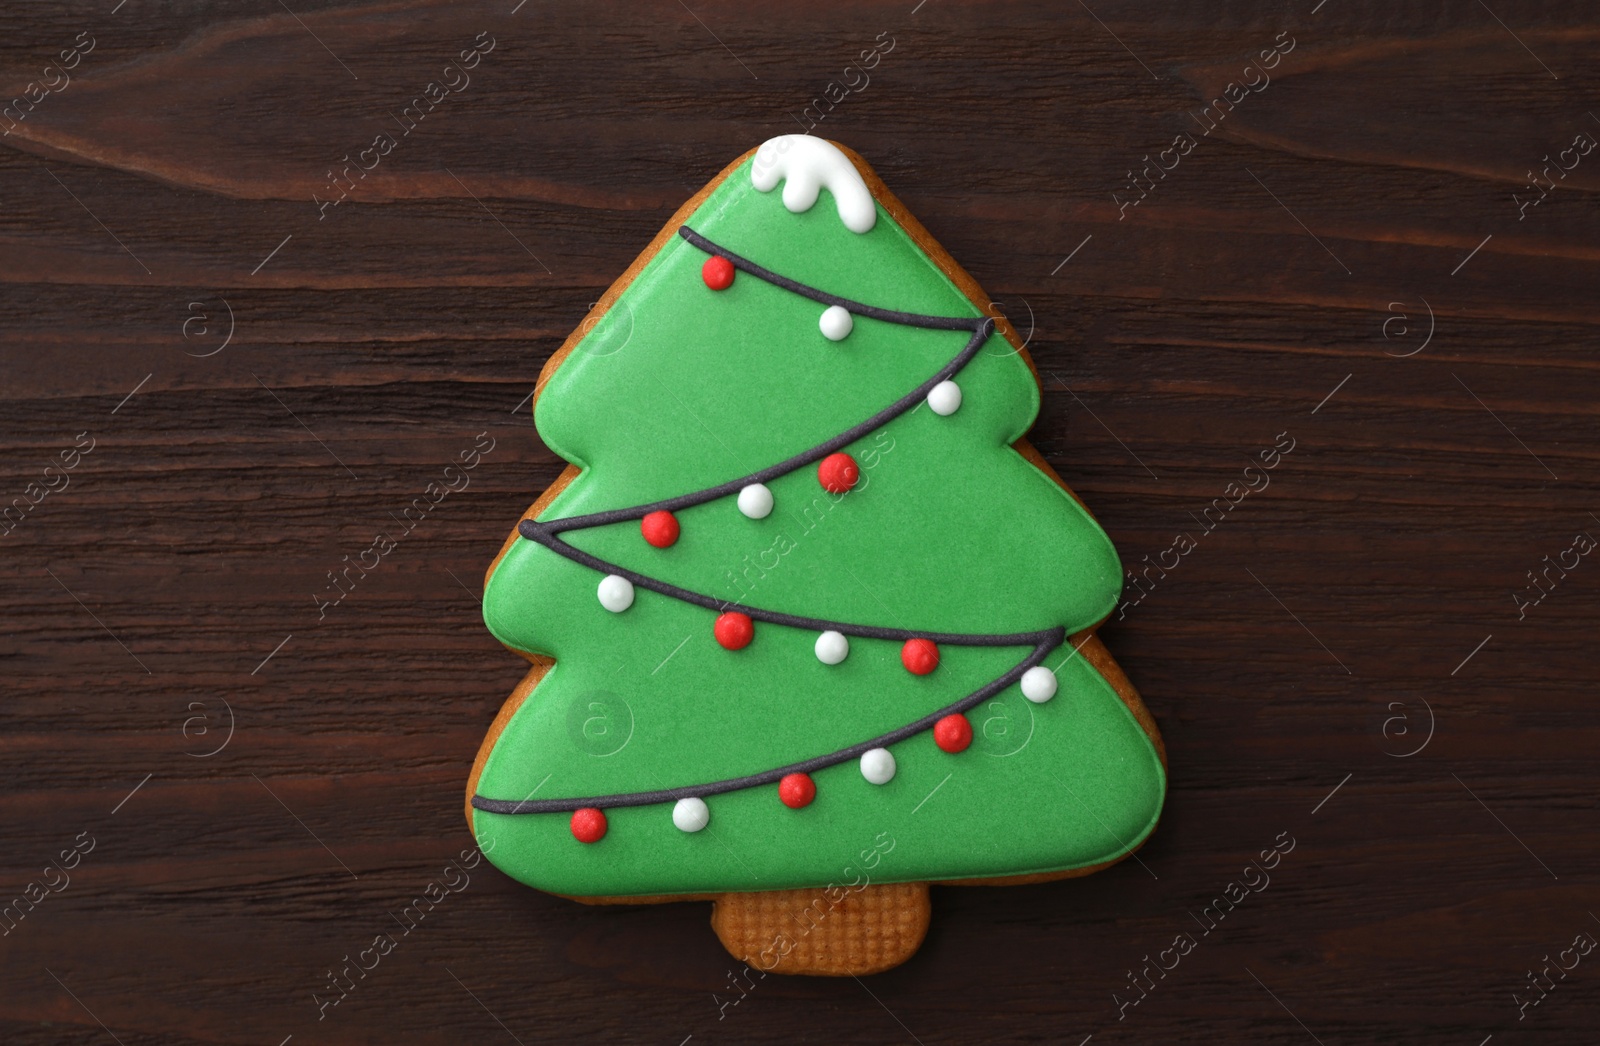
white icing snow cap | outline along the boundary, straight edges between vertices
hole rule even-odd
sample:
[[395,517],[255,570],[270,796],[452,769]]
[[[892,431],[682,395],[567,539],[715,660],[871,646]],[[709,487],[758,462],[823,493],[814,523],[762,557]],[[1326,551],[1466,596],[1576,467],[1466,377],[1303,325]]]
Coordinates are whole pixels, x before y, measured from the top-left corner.
[[841,150],[828,141],[807,135],[790,134],[769,139],[758,150],[751,168],[753,187],[764,193],[773,190],[780,180],[785,181],[782,202],[793,213],[805,212],[815,204],[821,188],[827,188],[834,197],[840,219],[847,228],[858,234],[869,232],[877,222],[875,201],[857,169]]

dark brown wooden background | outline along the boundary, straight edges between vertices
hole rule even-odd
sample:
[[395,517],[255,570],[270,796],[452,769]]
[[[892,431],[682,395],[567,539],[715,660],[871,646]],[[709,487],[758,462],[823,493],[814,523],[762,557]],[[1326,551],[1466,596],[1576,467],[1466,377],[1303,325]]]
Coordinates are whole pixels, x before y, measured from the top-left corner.
[[[1585,960],[1521,1018],[1512,994],[1581,932],[1598,935],[1595,696],[1600,562],[1586,560],[1520,621],[1512,593],[1599,521],[1596,153],[1520,220],[1513,193],[1579,132],[1600,136],[1599,22],[1590,3],[1013,3],[457,3],[10,4],[0,44],[9,99],[86,30],[96,46],[0,147],[0,264],[3,268],[0,472],[8,505],[82,432],[95,448],[0,544],[5,556],[0,901],[18,896],[80,832],[96,841],[70,881],[0,940],[0,1038],[9,1043],[886,1043],[1591,1043],[1600,1014],[1600,954]],[[1078,882],[1010,889],[936,888],[934,929],[914,961],[868,982],[769,978],[718,1019],[730,965],[698,904],[598,911],[530,891],[483,866],[320,1022],[312,994],[468,845],[461,791],[478,740],[524,667],[480,623],[478,577],[520,512],[559,471],[524,408],[539,366],[680,202],[741,151],[782,132],[883,32],[895,47],[815,131],[855,147],[1013,318],[1049,379],[1034,441],[1098,514],[1130,564],[1167,547],[1279,432],[1295,451],[1141,603],[1102,633],[1162,724],[1172,761],[1167,816],[1137,861]],[[485,29],[495,50],[342,204],[320,220],[311,196]],[[314,594],[482,431],[496,449],[355,592],[319,620]],[[1120,219],[1112,195],[1283,31],[1296,42],[1270,80]],[[1126,980],[1284,831],[1298,843],[1270,879],[1119,1021]]]

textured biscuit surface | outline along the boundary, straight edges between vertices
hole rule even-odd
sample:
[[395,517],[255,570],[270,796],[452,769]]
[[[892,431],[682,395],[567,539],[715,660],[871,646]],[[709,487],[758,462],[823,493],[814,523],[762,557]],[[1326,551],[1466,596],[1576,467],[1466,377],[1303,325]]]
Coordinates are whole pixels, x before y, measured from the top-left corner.
[[880,972],[901,964],[915,953],[926,935],[930,920],[929,888],[925,882],[845,887],[724,894],[714,905],[711,925],[729,952],[752,968],[776,973],[832,976],[860,975]]

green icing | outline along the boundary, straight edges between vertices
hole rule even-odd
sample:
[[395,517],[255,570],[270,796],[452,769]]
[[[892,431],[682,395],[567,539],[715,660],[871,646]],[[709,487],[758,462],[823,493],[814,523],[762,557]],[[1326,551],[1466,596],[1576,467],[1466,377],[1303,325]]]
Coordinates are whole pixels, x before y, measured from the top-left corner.
[[[945,754],[927,732],[892,746],[898,774],[882,787],[866,783],[854,760],[815,773],[817,800],[798,812],[782,806],[772,785],[709,797],[711,826],[691,835],[673,827],[670,803],[608,810],[609,833],[592,846],[572,839],[567,814],[473,815],[480,846],[508,874],[552,893],[617,895],[778,889],[838,882],[884,831],[896,843],[869,874],[877,882],[1024,874],[1086,867],[1127,853],[1155,826],[1166,780],[1154,747],[1105,678],[1066,645],[1045,660],[1061,678],[1056,699],[1035,707],[1014,687],[968,713],[978,737],[965,754]],[[998,335],[957,376],[964,402],[949,418],[921,406],[847,448],[864,469],[861,484],[841,498],[823,492],[811,465],[769,483],[777,508],[764,521],[744,518],[730,497],[677,512],[683,534],[669,550],[647,545],[635,521],[565,534],[571,545],[653,577],[731,601],[813,617],[917,630],[986,633],[1090,627],[1114,607],[1121,570],[1108,538],[1071,497],[1009,447],[1033,422],[1039,393],[1027,365]],[[558,660],[498,738],[478,783],[479,795],[502,799],[575,797],[671,788],[737,777],[828,753],[893,729],[967,695],[1016,665],[1029,649],[944,646],[938,671],[915,678],[899,664],[899,643],[852,637],[849,658],[833,667],[814,658],[815,633],[757,622],[755,642],[735,653],[714,643],[711,612],[640,588],[630,610],[612,615],[595,598],[600,575],[530,541],[516,542],[493,573],[484,599],[487,626],[507,646]],[[705,253],[675,236],[636,276],[607,317],[561,365],[537,401],[536,426],[551,449],[586,470],[539,517],[552,519],[655,501],[735,479],[815,446],[898,400],[961,351],[968,333],[916,329],[859,317],[849,338],[831,343],[817,329],[823,306],[741,272],[729,290],[710,292],[699,276]],[[751,187],[747,164],[732,172],[689,219],[689,226],[724,247],[810,286],[885,308],[950,316],[980,313],[880,206],[874,230],[855,235],[840,223],[828,191],[802,215]]]

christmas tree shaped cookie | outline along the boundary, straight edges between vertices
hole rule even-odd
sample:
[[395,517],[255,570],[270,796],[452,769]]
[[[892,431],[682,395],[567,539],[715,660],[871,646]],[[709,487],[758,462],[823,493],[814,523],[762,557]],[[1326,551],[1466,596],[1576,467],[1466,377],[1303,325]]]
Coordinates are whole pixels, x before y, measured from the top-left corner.
[[839,974],[885,970],[912,955],[927,929],[929,882],[1006,883],[1083,875],[1126,857],[1155,827],[1166,787],[1161,741],[1143,704],[1093,633],[1120,595],[1120,565],[1105,533],[1023,438],[1038,411],[1039,389],[1028,358],[981,292],[857,157],[822,139],[786,135],[740,158],[679,211],[542,371],[533,409],[539,434],[570,466],[529,510],[488,572],[483,612],[491,632],[534,666],[493,723],[470,776],[467,816],[483,852],[509,876],[546,891],[597,902],[715,899],[713,925],[729,951],[758,971]]

